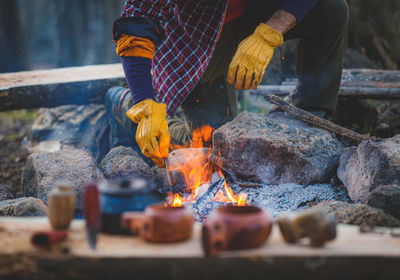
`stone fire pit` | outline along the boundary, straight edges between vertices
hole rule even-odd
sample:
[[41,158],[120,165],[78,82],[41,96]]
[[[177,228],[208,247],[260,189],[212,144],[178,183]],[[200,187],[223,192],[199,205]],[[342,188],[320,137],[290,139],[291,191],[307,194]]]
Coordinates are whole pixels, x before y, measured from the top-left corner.
[[[400,225],[398,210],[399,198],[399,182],[394,179],[400,171],[400,161],[398,136],[394,138],[376,142],[369,141],[347,149],[333,134],[322,129],[312,127],[283,113],[264,115],[244,112],[234,120],[215,131],[213,135],[213,146],[209,161],[222,168],[224,175],[235,193],[247,193],[248,203],[264,208],[275,218],[284,212],[301,210],[318,205],[325,208],[341,222],[346,223],[389,226]],[[84,147],[71,147],[62,144],[58,151],[48,152],[39,150],[31,154],[28,158],[23,180],[23,193],[27,196],[46,201],[47,194],[57,180],[67,179],[73,182],[78,199],[77,212],[81,212],[82,206],[80,199],[85,182],[92,180],[114,179],[123,176],[144,176],[153,179],[163,194],[170,191],[165,169],[149,166],[141,156],[128,147],[114,147],[99,163],[90,152],[84,151]],[[198,220],[202,220],[210,210],[222,204],[211,200],[199,213]],[[364,170],[372,174],[379,174],[379,180],[371,180],[364,184],[355,184],[366,174]],[[182,159],[176,158],[172,152],[169,159],[179,163]],[[13,206],[13,200],[0,204],[0,212],[2,205]],[[368,157],[369,150],[374,151],[374,159]],[[361,202],[364,210],[360,211],[359,205],[352,202]],[[390,172],[381,172],[385,166],[389,168]],[[32,211],[28,213],[38,213],[45,214],[45,211]],[[343,203],[339,206],[330,207],[337,202]],[[377,218],[371,219],[367,218],[372,214]],[[378,211],[370,206],[384,209]],[[85,138],[86,143],[92,141]]]

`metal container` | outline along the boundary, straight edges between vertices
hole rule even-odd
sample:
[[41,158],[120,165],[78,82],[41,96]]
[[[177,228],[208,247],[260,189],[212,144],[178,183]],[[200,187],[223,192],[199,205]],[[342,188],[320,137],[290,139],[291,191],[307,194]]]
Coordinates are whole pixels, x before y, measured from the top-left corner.
[[137,177],[138,178],[125,178],[118,180],[102,182],[99,186],[101,213],[101,224],[102,226],[101,231],[105,233],[116,234],[129,234],[128,230],[121,227],[120,219],[123,212],[130,211],[142,211],[149,205],[161,202],[162,198],[161,194],[155,189],[153,183],[149,180]]

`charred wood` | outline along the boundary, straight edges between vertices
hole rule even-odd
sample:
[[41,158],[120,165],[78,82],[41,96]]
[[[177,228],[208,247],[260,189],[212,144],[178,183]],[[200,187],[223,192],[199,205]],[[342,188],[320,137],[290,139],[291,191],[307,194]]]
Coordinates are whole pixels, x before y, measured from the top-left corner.
[[221,178],[218,180],[210,186],[207,190],[196,202],[193,206],[193,209],[197,212],[199,216],[205,216],[207,213],[208,207],[213,198],[215,197],[219,190],[221,190],[224,184],[225,184],[225,178]]

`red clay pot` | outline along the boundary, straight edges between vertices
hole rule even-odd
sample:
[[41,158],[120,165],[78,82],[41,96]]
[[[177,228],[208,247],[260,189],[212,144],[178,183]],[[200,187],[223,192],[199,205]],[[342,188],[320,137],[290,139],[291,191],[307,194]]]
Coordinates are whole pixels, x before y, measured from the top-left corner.
[[189,239],[192,235],[194,219],[191,210],[183,206],[181,207],[166,207],[161,204],[155,204],[147,207],[144,212],[125,212],[122,216],[122,226],[129,229],[133,235],[139,235],[148,242],[167,243],[183,241]]
[[252,206],[245,206],[241,207],[233,206],[223,206],[213,211],[207,221],[203,226],[202,233],[202,243],[204,251],[207,256],[214,256],[223,251],[227,251],[254,248],[261,246],[267,239],[271,232],[273,222],[267,213],[258,207]]

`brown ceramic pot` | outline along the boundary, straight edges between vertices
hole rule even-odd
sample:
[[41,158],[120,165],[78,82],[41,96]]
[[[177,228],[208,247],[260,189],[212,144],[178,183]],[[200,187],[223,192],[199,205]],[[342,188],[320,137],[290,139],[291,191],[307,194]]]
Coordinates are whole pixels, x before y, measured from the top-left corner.
[[192,235],[194,219],[191,210],[183,206],[181,207],[166,207],[161,204],[155,204],[147,207],[144,212],[125,212],[122,216],[122,226],[130,229],[131,233],[135,235],[139,235],[149,242],[167,243],[183,241],[189,239]]
[[267,239],[271,232],[273,222],[267,213],[258,207],[250,206],[236,207],[238,206],[223,206],[213,211],[207,221],[203,226],[202,233],[202,242],[204,251],[207,256],[212,256],[216,255],[220,252],[233,250],[248,249],[261,246]]

